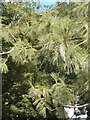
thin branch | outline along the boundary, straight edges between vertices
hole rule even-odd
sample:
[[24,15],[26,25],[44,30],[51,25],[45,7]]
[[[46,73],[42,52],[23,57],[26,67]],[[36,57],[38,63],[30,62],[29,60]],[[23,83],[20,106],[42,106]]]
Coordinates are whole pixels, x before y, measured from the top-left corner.
[[50,112],[53,112],[57,110],[57,108],[53,109],[48,108],[49,111],[50,109]]
[[74,112],[70,119],[71,120],[72,120],[74,116]]
[[86,42],[88,40],[84,40],[84,41],[78,44],[73,48],[75,48],[82,44]]
[[[79,105],[75,105],[75,106],[68,105],[60,104],[59,107],[61,106],[67,108],[81,108],[85,107],[90,106],[90,103],[86,103],[88,104]],[[56,111],[58,109],[56,108],[52,109],[53,110],[49,109],[51,112]]]
[[90,106],[90,103],[85,103],[87,104],[79,105],[72,106],[70,105],[65,105],[61,104],[61,106],[68,108],[81,108],[85,107]]
[[2,55],[8,54],[12,52],[12,48],[10,51],[0,53],[0,57]]
[[69,40],[76,40],[74,41],[78,40],[81,40],[85,37],[75,37],[73,38],[74,37],[67,39]]
[[[81,108],[85,107],[90,106],[90,104],[88,102],[87,104],[76,106],[78,105],[73,106],[69,105],[65,105],[61,104],[59,107],[61,106],[67,108],[75,108],[73,109],[77,108]],[[48,109],[52,112],[57,110],[57,108],[56,108],[52,109]],[[73,117],[73,116],[72,115],[72,117]]]

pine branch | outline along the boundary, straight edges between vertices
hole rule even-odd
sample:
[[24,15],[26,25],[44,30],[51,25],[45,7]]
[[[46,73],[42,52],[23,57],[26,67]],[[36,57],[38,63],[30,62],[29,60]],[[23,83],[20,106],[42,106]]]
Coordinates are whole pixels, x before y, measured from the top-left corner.
[[76,105],[74,106],[61,104],[61,106],[68,108],[81,108],[85,107],[90,106],[90,103],[85,103],[87,104],[80,105]]
[[8,54],[12,52],[12,48],[10,51],[0,53],[0,57],[2,55]]
[[[85,103],[87,104],[79,105],[73,105],[75,106],[69,105],[59,104],[59,106],[57,107],[63,106],[61,107],[70,108],[81,108],[85,107],[90,106],[90,103]],[[54,111],[58,110],[56,109],[58,108],[55,108],[51,110],[49,109],[51,112]]]

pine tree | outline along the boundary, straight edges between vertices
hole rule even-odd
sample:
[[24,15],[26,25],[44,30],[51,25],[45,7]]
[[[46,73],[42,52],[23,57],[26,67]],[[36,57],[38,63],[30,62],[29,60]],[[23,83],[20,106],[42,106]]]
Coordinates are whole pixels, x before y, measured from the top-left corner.
[[[88,92],[89,92],[88,69],[88,18],[87,14],[88,10],[88,3],[57,3],[56,6],[46,9],[48,10],[40,13],[35,11],[35,7],[39,4],[33,3],[33,7],[28,3],[12,4],[14,3],[1,3],[2,11],[1,19],[2,19],[1,25],[2,29],[1,36],[2,44],[0,56],[2,56],[0,59],[0,66],[2,74],[3,82],[2,87],[3,85],[3,119],[7,119],[11,116],[14,118],[35,117],[39,117],[48,118],[53,115],[53,117],[58,118],[64,118],[62,119],[69,118],[64,108],[67,107],[75,107],[78,98],[78,102],[77,104],[82,106],[79,108],[83,108],[83,104],[85,104],[84,107],[87,107],[89,103]],[[62,50],[62,48],[60,48],[60,44],[64,46]]]

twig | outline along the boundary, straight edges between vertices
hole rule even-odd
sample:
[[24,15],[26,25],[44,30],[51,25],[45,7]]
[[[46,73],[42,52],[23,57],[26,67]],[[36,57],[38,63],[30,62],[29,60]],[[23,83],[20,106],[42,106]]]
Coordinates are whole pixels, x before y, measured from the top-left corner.
[[84,41],[78,44],[73,48],[75,48],[87,41],[88,40],[84,40]]
[[0,53],[0,57],[2,55],[8,54],[12,52],[12,48],[10,51]]
[[74,114],[73,114],[70,119],[71,120],[72,120],[72,119],[74,116]]
[[61,104],[61,106],[68,108],[81,108],[85,107],[90,106],[90,103],[85,103],[87,104],[80,105],[76,105],[74,106]]
[[[67,108],[81,108],[85,107],[90,106],[90,103],[85,104],[81,105],[76,106],[78,105],[73,106],[69,105],[60,104],[59,107],[61,106]],[[56,111],[58,109],[56,108],[52,109],[53,110],[49,109],[51,112]]]
[[77,37],[73,38],[69,38],[68,40],[76,40],[74,41],[78,40],[81,40],[85,37]]
[[[59,108],[61,106],[67,108],[75,108],[73,109],[77,108],[81,108],[85,107],[90,106],[90,104],[88,102],[87,104],[76,106],[77,105],[73,106],[68,105],[60,104]],[[52,109],[48,108],[48,110],[50,110],[52,112],[57,110],[57,108]],[[72,115],[72,117],[73,117],[73,116]]]

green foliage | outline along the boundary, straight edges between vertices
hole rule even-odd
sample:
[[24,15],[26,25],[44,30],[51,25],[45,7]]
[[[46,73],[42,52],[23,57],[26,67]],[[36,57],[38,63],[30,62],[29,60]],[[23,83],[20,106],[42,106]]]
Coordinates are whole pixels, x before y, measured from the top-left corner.
[[[87,45],[88,35],[88,26],[87,22],[88,18],[86,14],[88,5],[87,3],[72,3],[68,4],[64,3],[57,3],[57,5],[50,9],[47,9],[47,12],[37,13],[35,10],[37,4],[33,2],[33,7],[27,3],[28,4],[20,3],[22,4],[1,3],[2,9],[2,24],[1,22],[2,30],[1,38],[2,42],[2,48],[1,52],[4,53],[0,59],[0,68],[3,75],[3,99],[4,97],[3,104],[3,109],[4,119],[8,118],[11,113],[15,116],[18,114],[19,116],[21,115],[27,117],[31,116],[36,117],[38,116],[47,117],[54,115],[55,118],[63,118],[63,119],[67,117],[67,113],[66,113],[62,104],[70,104],[75,105],[78,95],[79,97],[79,103],[85,103],[88,99],[88,93],[89,89],[88,82],[88,59],[87,61],[88,55],[88,49]],[[65,46],[65,57],[66,59],[64,63],[60,57],[59,50],[59,46],[62,42]],[[87,98],[82,98],[83,95]]]
[[8,68],[6,64],[6,59],[0,59],[0,68],[2,73],[7,73],[8,72]]

